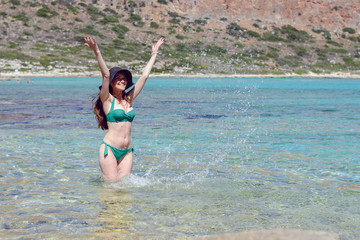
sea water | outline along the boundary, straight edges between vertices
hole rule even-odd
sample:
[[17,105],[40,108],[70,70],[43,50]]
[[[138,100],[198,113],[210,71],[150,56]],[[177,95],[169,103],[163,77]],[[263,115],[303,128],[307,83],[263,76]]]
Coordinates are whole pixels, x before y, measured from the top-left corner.
[[136,114],[132,129],[133,146],[135,150],[133,173],[115,184],[107,185],[102,181],[98,163],[98,150],[105,132],[99,129],[91,109],[91,102],[100,84],[100,78],[34,78],[31,83],[11,81],[0,82],[0,237],[4,239],[74,238],[82,239],[186,239],[213,234],[275,228],[317,230],[337,233],[341,239],[360,239],[360,79],[345,79],[177,78],[149,78],[143,91],[133,104]]

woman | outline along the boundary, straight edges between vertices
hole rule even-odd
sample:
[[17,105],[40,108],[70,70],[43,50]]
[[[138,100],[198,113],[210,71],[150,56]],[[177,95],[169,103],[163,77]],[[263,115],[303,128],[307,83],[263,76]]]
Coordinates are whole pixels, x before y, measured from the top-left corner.
[[152,55],[141,76],[134,85],[132,81],[132,75],[130,71],[117,67],[113,67],[109,71],[104,61],[94,38],[88,37],[84,37],[86,46],[93,50],[99,65],[103,79],[98,98],[95,103],[93,109],[98,121],[98,126],[104,130],[108,129],[99,150],[99,163],[103,177],[106,182],[111,183],[118,181],[122,177],[131,173],[133,162],[133,151],[131,137],[131,127],[135,114],[132,104],[143,88],[155,61],[159,48],[165,40],[161,37],[156,44],[152,46]]

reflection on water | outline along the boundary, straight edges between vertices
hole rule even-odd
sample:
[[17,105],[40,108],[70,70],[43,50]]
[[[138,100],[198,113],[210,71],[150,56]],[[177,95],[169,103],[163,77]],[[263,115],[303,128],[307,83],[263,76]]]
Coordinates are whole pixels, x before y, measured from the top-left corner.
[[90,106],[92,97],[96,93],[99,79],[37,78],[31,86],[8,82],[0,82],[0,200],[1,206],[0,235],[10,239],[29,238],[122,239],[182,239],[225,232],[232,232],[264,228],[297,228],[335,232],[343,239],[356,239],[360,230],[360,213],[358,207],[360,175],[359,153],[360,145],[359,80],[315,79],[152,79],[134,104],[138,115],[133,124],[133,142],[135,149],[134,172],[117,183],[106,186],[101,179],[97,159],[98,151],[104,132],[98,129]]

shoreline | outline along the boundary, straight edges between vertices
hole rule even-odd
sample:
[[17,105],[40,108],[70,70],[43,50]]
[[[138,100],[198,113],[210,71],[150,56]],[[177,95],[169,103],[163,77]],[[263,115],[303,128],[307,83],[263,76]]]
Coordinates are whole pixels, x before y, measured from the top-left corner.
[[[152,78],[328,78],[351,79],[360,79],[360,73],[340,72],[333,72],[335,73],[321,74],[312,73],[304,74],[283,74],[279,75],[275,74],[211,74],[213,73],[207,74],[199,73],[195,74],[169,73],[151,73],[150,76]],[[101,78],[100,71],[92,72],[57,72],[20,72],[15,76],[13,72],[2,72],[0,77],[0,81],[17,80],[27,80],[32,77],[97,77]],[[133,74],[133,77],[137,78],[141,76],[137,74]]]

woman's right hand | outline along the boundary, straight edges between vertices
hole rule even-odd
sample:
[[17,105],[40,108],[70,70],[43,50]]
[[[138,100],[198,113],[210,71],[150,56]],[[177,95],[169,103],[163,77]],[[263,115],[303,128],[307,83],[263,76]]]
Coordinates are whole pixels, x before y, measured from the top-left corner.
[[92,38],[88,36],[84,38],[84,39],[86,43],[84,45],[88,47],[94,51],[95,53],[97,50],[97,45],[95,39],[96,38]]

